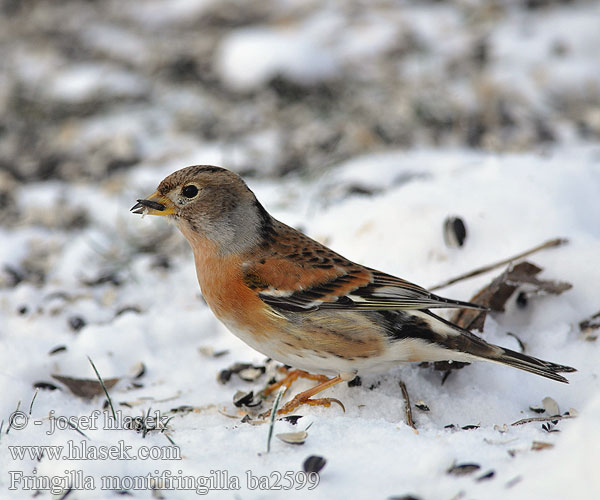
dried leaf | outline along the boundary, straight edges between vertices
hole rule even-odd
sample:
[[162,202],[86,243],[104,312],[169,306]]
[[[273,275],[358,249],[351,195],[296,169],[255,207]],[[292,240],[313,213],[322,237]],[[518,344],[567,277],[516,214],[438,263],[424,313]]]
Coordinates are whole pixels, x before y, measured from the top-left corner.
[[[470,301],[474,303],[488,307],[491,311],[503,312],[505,304],[520,285],[526,284],[534,286],[534,293],[540,293],[559,294],[571,288],[572,284],[565,282],[559,282],[547,280],[540,280],[535,278],[543,269],[527,261],[524,261],[510,267],[488,285],[479,291]],[[466,329],[483,331],[483,326],[487,311],[466,310],[457,310],[451,321]]]
[[[53,374],[51,376],[66,386],[74,394],[80,397],[90,399],[97,395],[104,394],[104,391],[99,381],[94,379],[83,379]],[[102,378],[107,389],[111,389],[121,379],[117,377],[115,378]]]
[[555,446],[551,443],[544,442],[538,441],[533,441],[531,449],[535,451],[537,451],[554,447]]

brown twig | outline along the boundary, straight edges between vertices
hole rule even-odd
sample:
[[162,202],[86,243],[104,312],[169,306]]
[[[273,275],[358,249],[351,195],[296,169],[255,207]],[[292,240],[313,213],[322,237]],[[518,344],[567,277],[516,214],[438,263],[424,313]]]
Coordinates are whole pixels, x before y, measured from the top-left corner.
[[511,257],[495,263],[481,267],[462,275],[456,277],[429,288],[430,291],[432,291],[447,287],[460,281],[480,275],[497,268],[532,254],[541,250],[560,246],[568,242],[568,240],[564,238],[557,238],[545,242],[531,249]]
[[405,411],[406,423],[411,427],[416,430],[416,427],[413,419],[411,406],[410,404],[410,400],[406,385],[403,381],[398,382],[405,400]]
[[517,421],[511,424],[511,426],[515,426],[533,422],[540,422],[557,421],[559,420],[575,418],[575,415],[554,415],[556,416],[544,417],[535,417],[525,418]]

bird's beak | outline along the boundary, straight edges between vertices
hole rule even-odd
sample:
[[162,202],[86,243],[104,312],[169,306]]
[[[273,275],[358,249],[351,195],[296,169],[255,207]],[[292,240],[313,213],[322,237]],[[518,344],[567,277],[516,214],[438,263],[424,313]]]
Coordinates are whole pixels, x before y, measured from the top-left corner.
[[136,204],[131,209],[132,212],[136,214],[145,214],[161,216],[171,215],[175,214],[175,206],[171,200],[157,192],[156,192],[145,199],[138,199]]

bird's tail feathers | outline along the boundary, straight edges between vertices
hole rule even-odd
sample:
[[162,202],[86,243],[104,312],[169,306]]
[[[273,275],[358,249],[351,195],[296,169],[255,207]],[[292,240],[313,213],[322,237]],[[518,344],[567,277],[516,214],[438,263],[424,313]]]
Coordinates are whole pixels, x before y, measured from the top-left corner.
[[566,365],[561,365],[540,359],[504,348],[500,348],[500,354],[496,356],[487,358],[490,361],[496,362],[510,366],[554,380],[565,383],[569,383],[567,379],[558,373],[568,373],[578,371],[574,368]]
[[426,310],[425,314],[444,324],[446,336],[444,343],[449,348],[467,357],[463,359],[455,358],[459,361],[484,360],[506,365],[567,384],[569,380],[558,374],[578,371],[575,368],[543,360],[489,343],[469,331],[458,326],[445,319]]

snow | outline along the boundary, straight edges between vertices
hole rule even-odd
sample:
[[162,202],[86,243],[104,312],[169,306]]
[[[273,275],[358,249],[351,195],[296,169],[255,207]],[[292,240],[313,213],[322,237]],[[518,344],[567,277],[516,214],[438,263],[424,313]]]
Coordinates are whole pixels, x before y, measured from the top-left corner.
[[[307,443],[298,447],[273,439],[270,453],[266,453],[268,426],[244,424],[231,401],[236,390],[259,390],[265,379],[251,384],[233,376],[227,385],[217,383],[216,373],[238,361],[262,363],[264,359],[221,326],[200,299],[190,252],[174,233],[175,252],[169,269],[157,268],[151,255],[128,254],[131,234],[147,238],[166,227],[163,221],[126,213],[135,200],[151,191],[167,172],[166,167],[131,170],[125,183],[132,199],[106,189],[88,193],[82,186],[32,185],[17,194],[23,205],[49,207],[62,196],[77,204],[85,199],[95,221],[77,237],[55,234],[61,248],[45,285],[25,283],[0,290],[3,435],[0,439],[0,468],[30,475],[64,477],[72,469],[95,478],[96,490],[73,492],[73,498],[114,498],[116,493],[100,490],[101,476],[156,476],[171,471],[174,476],[211,477],[211,471],[224,471],[240,480],[241,491],[211,491],[211,497],[263,498],[269,492],[247,488],[247,470],[257,477],[300,470],[308,455],[322,455],[328,460],[316,489],[285,492],[287,497],[335,498],[411,495],[421,498],[536,498],[593,497],[600,493],[600,480],[590,469],[600,456],[598,343],[583,340],[577,323],[598,311],[600,232],[597,225],[600,209],[596,188],[600,183],[598,147],[567,147],[548,154],[491,155],[460,151],[393,152],[354,159],[315,179],[248,180],[265,206],[284,221],[302,225],[305,231],[352,259],[428,286],[476,267],[504,258],[556,236],[569,238],[569,245],[536,254],[529,259],[544,268],[541,278],[569,281],[574,287],[563,295],[535,297],[524,310],[509,302],[506,313],[489,316],[483,336],[489,341],[516,349],[518,343],[505,332],[516,332],[532,355],[577,367],[567,386],[501,366],[478,363],[453,373],[443,386],[438,372],[408,364],[382,374],[365,376],[360,387],[335,386],[326,395],[340,399],[347,409],[306,407],[295,412],[304,416],[295,426],[279,420],[274,433],[308,429]],[[145,437],[131,430],[86,429],[87,440],[71,429],[50,431],[49,414],[80,418],[102,409],[103,396],[84,401],[66,390],[38,392],[27,427],[6,432],[9,416],[18,405],[27,414],[37,381],[54,381],[49,374],[94,378],[88,355],[104,378],[124,377],[110,392],[119,412],[136,417],[150,409],[166,416],[170,409],[190,404],[196,411],[176,414],[168,424],[169,434],[181,451],[181,460],[12,460],[8,446],[86,444],[91,448],[123,442],[135,451],[142,447],[171,446],[163,433],[151,432]],[[563,413],[574,407],[580,416],[559,422],[556,433],[546,433],[538,422],[511,427],[512,422],[536,415],[527,409],[552,396]],[[79,278],[98,275],[111,261],[91,242],[100,242],[107,255],[126,255],[122,285],[83,286]],[[450,213],[465,219],[468,233],[463,249],[447,249],[442,240],[442,221]],[[34,238],[35,228],[3,229],[3,247],[25,254],[24,240]],[[442,290],[445,295],[466,300],[500,271]],[[431,411],[413,409],[417,431],[406,425],[399,381],[405,381],[413,403],[423,400]],[[375,188],[373,196],[328,194],[331,186],[359,183]],[[472,475],[454,476],[446,472],[454,464],[476,463],[482,467]],[[196,498],[196,491],[165,491],[165,498]],[[84,317],[86,325],[76,333],[67,324],[73,315]],[[199,353],[201,346],[229,352],[216,359]],[[19,485],[10,498],[29,498],[32,493]],[[143,378],[132,380],[139,361],[147,368]],[[533,441],[553,444],[554,448],[532,451]],[[140,312],[115,313],[128,305],[138,307]],[[11,482],[6,472],[0,480],[5,492]],[[68,349],[53,355],[47,353],[61,344]],[[2,252],[3,264],[19,260]],[[489,480],[476,480],[492,469],[495,475]],[[308,381],[294,384],[294,391],[309,387]],[[149,492],[133,491],[134,497],[149,498]],[[480,425],[476,430],[460,430],[465,425]]]
[[249,91],[265,84],[272,78],[280,74],[307,84],[318,82],[335,74],[335,62],[326,49],[313,41],[311,37],[306,35],[304,30],[294,31],[287,29],[272,30],[265,27],[240,29],[232,33],[220,46],[217,57],[217,65],[222,79],[232,88],[239,91]]
[[[69,102],[80,102],[92,98],[97,94],[102,92],[112,96],[127,97],[139,97],[146,89],[145,83],[135,75],[115,68],[110,65],[88,64],[83,64],[78,67],[63,71],[50,81],[48,85],[48,92],[51,97]],[[110,78],[106,78],[106,74],[110,74]]]
[[[599,2],[577,2],[528,10],[522,1],[487,7],[482,2],[315,2],[279,0],[249,9],[239,2],[150,0],[140,3],[110,2],[104,13],[91,3],[80,11],[67,1],[55,28],[41,4],[15,27],[51,37],[37,38],[7,30],[0,93],[5,112],[26,113],[29,120],[13,136],[10,113],[3,124],[2,169],[53,158],[49,150],[72,160],[52,181],[27,172],[8,190],[0,173],[0,385],[0,498],[34,498],[39,479],[54,477],[57,484],[39,498],[63,498],[77,471],[94,481],[95,488],[70,492],[67,499],[121,498],[120,492],[102,488],[101,477],[113,475],[134,498],[195,498],[210,491],[210,498],[386,498],[411,495],[419,499],[600,498],[600,427],[600,340],[585,338],[578,324],[600,311],[600,181]],[[341,400],[346,408],[301,407],[297,425],[279,419],[274,434],[307,429],[307,443],[293,446],[274,438],[267,454],[268,425],[246,423],[232,402],[236,391],[261,391],[271,373],[252,383],[233,376],[227,384],[218,383],[216,374],[239,361],[262,365],[266,359],[220,325],[201,298],[190,249],[175,228],[159,218],[133,216],[128,210],[172,171],[193,164],[216,164],[245,173],[249,185],[270,213],[351,259],[428,287],[561,236],[569,243],[527,258],[542,268],[541,279],[567,281],[574,286],[564,294],[532,296],[524,309],[512,297],[503,313],[489,314],[482,337],[491,342],[519,351],[516,334],[531,355],[577,368],[566,385],[486,362],[455,370],[442,385],[442,373],[410,364],[363,377],[359,387],[340,384],[323,395]],[[154,412],[169,420],[166,433],[102,428],[109,416],[104,396],[78,398],[51,375],[96,379],[90,358],[104,379],[121,378],[109,391],[119,416],[135,417]],[[145,449],[181,453],[175,460],[54,458],[12,457],[26,446],[82,446],[94,451],[104,446],[130,446],[131,456]],[[310,454],[327,459],[315,489],[273,490],[276,475],[297,474]],[[489,136],[477,143],[490,151],[501,150],[503,134],[517,134],[504,154],[451,147],[466,142],[456,129],[467,126],[463,106],[480,116]],[[312,97],[324,82],[347,99],[296,99],[266,87],[277,75],[300,85]],[[421,105],[443,123],[447,115],[460,124],[434,150],[426,121],[411,119]],[[439,290],[442,295],[467,301],[503,270],[499,269]],[[547,396],[556,401],[562,414],[577,415],[544,429],[541,422],[510,425],[531,416]],[[443,221],[450,215],[463,217],[468,231],[464,247],[448,248],[443,241]],[[40,118],[64,107],[91,113],[25,133]],[[386,116],[398,133],[388,142],[372,137],[377,128],[367,109]],[[164,75],[180,56],[198,64],[187,81]],[[142,158],[137,165],[109,173],[97,156]],[[299,153],[310,167],[278,178],[290,152]],[[399,382],[407,384],[417,430],[407,425]],[[526,124],[549,125],[556,139],[550,143],[538,140]],[[479,464],[477,472],[459,477],[446,471],[459,464]],[[217,490],[219,473],[239,482],[240,490]],[[164,482],[169,475],[196,481],[188,491]],[[156,479],[137,491],[125,480],[149,475]],[[13,219],[4,204],[6,194],[13,196],[19,216]],[[81,212],[90,223],[76,228],[67,222]],[[271,491],[257,487],[257,477],[271,479]],[[38,382],[53,383],[61,390],[33,389]],[[308,381],[297,381],[292,394],[312,386]],[[480,40],[486,50],[480,62],[474,53]],[[70,418],[86,437],[63,425]],[[38,138],[57,147],[39,150]],[[25,160],[13,143],[25,144]],[[68,168],[80,174],[70,183]],[[96,101],[108,104],[94,113]]]

